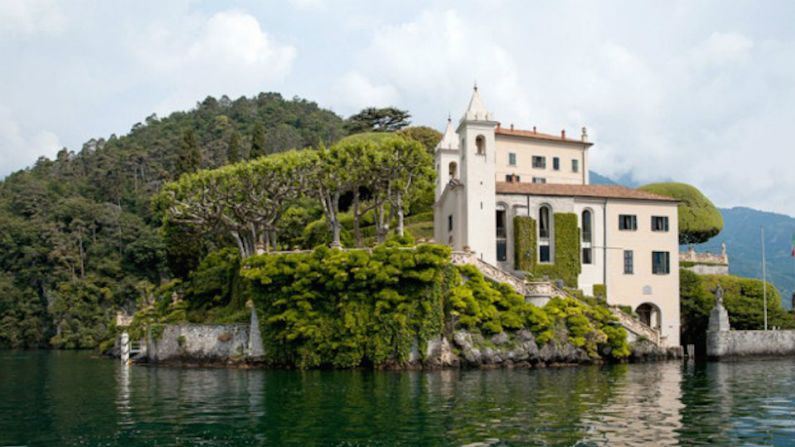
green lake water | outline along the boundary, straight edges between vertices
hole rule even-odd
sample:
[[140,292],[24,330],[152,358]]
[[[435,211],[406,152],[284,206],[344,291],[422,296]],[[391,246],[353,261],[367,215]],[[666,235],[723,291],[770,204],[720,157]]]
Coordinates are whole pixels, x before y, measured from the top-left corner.
[[525,370],[406,372],[342,371],[285,371],[218,369],[187,369],[142,366],[124,367],[117,361],[75,352],[0,352],[0,445],[106,445],[110,446],[159,445],[463,445],[477,443],[481,445],[795,445],[795,359],[728,363],[691,364],[675,362],[653,364]]

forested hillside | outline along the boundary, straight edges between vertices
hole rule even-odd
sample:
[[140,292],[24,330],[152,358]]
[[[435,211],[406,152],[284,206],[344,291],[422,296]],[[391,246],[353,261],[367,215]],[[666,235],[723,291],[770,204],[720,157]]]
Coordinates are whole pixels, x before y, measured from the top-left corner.
[[107,336],[114,312],[121,307],[129,307],[169,278],[187,276],[210,250],[230,243],[177,228],[161,228],[161,216],[152,211],[151,198],[166,182],[177,179],[181,174],[295,148],[332,143],[346,134],[344,120],[330,111],[319,108],[315,103],[300,99],[285,100],[278,93],[263,93],[254,98],[229,99],[208,97],[189,112],[176,112],[163,119],[153,115],[134,125],[128,135],[88,140],[79,152],[63,149],[54,160],[40,159],[32,168],[9,175],[0,185],[0,347],[31,347],[92,348]]

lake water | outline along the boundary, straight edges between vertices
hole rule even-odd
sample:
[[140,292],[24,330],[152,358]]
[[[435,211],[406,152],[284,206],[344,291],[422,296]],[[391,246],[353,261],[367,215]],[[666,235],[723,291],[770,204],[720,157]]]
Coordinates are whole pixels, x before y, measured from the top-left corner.
[[795,445],[795,360],[697,364],[668,363],[530,370],[450,371],[424,372],[320,371],[309,372],[218,369],[186,369],[142,366],[124,367],[117,361],[75,352],[0,352],[0,445],[343,445],[463,445],[477,443],[488,445]]

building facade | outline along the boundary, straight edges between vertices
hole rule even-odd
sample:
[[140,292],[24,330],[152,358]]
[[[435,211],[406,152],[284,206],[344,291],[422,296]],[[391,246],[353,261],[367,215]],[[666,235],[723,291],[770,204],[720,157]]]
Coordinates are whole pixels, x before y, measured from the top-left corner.
[[659,331],[664,341],[670,346],[679,345],[679,270],[677,201],[670,198],[619,186],[590,185],[588,173],[588,152],[592,146],[585,129],[575,138],[568,138],[564,131],[556,135],[501,126],[484,106],[476,87],[467,110],[455,128],[451,119],[435,152],[437,176],[434,227],[435,241],[449,245],[455,250],[472,250],[484,261],[508,271],[520,271],[537,280],[565,278],[568,286],[580,288],[586,295],[603,295],[610,305],[629,306],[646,324]]

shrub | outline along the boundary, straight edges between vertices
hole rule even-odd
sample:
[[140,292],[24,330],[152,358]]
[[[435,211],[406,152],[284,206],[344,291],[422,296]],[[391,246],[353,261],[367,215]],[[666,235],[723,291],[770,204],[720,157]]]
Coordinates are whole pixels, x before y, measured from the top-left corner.
[[656,183],[643,186],[639,189],[679,200],[678,211],[679,244],[696,244],[705,242],[719,233],[723,227],[723,219],[718,209],[713,205],[711,201],[696,188],[690,185],[682,183]]

